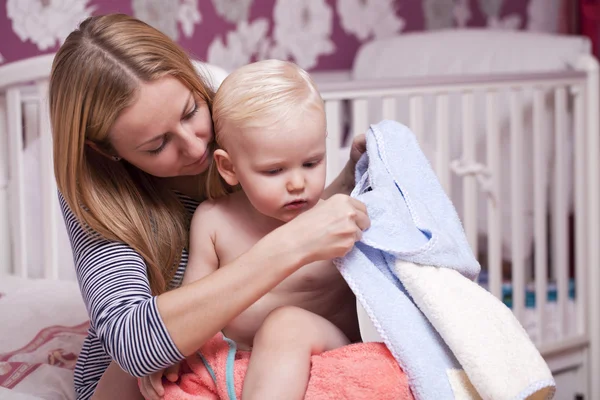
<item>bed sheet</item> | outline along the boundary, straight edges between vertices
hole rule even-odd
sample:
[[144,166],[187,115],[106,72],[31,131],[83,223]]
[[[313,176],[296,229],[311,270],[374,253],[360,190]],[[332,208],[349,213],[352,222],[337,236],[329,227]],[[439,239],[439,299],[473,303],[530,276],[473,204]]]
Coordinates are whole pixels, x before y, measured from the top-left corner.
[[76,282],[35,279],[25,279],[12,276],[0,275],[0,372],[0,398],[23,399],[33,398],[50,399],[75,399],[73,387],[73,369],[88,328],[88,317]]

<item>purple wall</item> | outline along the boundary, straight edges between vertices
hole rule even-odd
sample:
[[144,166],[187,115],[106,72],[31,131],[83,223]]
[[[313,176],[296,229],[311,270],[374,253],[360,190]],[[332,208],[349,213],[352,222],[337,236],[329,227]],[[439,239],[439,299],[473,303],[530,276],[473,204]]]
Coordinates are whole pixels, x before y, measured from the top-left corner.
[[541,31],[558,31],[559,0],[61,0],[0,0],[0,62],[10,62],[40,54],[55,52],[64,38],[80,20],[90,15],[118,12],[134,15],[157,27],[175,39],[195,57],[230,69],[259,58],[289,58],[308,70],[337,70],[350,68],[354,55],[360,44],[375,39],[417,30],[467,26],[486,26],[492,29],[525,29]]

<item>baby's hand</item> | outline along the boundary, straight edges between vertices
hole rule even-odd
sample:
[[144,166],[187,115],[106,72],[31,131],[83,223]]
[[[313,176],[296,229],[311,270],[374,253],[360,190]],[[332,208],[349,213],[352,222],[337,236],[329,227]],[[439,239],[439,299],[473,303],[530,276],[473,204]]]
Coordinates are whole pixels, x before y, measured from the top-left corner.
[[159,400],[163,398],[164,394],[164,388],[162,382],[162,377],[165,376],[167,380],[174,383],[178,380],[179,374],[180,364],[178,363],[165,369],[145,377],[141,378],[140,389],[141,393],[146,400]]
[[354,187],[355,183],[355,170],[357,162],[366,150],[366,138],[365,134],[361,134],[354,137],[352,142],[349,159],[345,166],[344,170],[342,171],[343,181],[343,186],[346,188],[348,195]]

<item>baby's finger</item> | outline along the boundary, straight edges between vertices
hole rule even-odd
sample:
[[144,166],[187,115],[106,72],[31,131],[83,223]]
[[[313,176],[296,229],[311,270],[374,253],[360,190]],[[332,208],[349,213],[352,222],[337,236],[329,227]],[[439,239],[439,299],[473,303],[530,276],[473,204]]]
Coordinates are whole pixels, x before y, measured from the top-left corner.
[[157,373],[150,375],[150,381],[152,386],[159,398],[161,398],[164,394],[164,389],[162,383],[162,373]]
[[175,383],[178,380],[179,376],[179,371],[180,367],[179,363],[177,363],[166,369],[164,376],[171,382]]
[[358,227],[363,231],[370,227],[371,223],[366,207],[363,203],[355,199],[352,199],[353,203],[352,203],[356,210],[355,222]]
[[350,204],[357,210],[365,214],[367,214],[367,209],[365,204],[361,201],[356,199],[357,198],[350,197]]
[[141,392],[143,396],[146,400],[160,400],[160,397],[156,392],[153,387],[149,377],[146,377],[141,379]]

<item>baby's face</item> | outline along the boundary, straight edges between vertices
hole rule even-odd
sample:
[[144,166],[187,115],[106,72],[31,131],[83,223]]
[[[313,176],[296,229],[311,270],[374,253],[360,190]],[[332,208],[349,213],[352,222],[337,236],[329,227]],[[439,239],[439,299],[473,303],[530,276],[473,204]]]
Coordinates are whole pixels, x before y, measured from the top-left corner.
[[249,200],[258,211],[267,216],[286,222],[291,220],[301,213],[313,207],[320,199],[325,185],[326,167],[326,136],[325,117],[322,110],[310,109],[301,113],[287,122],[260,129],[256,128],[244,130],[242,137],[229,151],[236,170],[236,175]]

